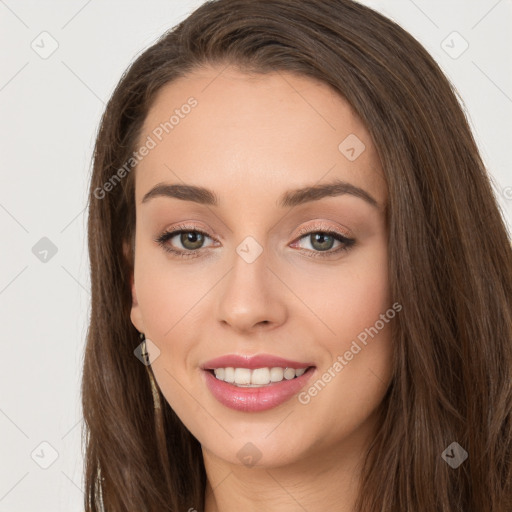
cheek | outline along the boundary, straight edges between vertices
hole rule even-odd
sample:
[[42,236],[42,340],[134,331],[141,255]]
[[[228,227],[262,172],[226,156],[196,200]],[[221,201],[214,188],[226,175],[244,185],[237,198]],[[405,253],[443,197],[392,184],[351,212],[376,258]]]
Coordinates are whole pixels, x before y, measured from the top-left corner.
[[199,374],[193,355],[199,352],[200,333],[204,327],[205,316],[204,309],[211,300],[208,296],[218,278],[213,279],[211,270],[209,273],[194,271],[193,265],[181,264],[169,260],[165,255],[158,255],[155,251],[141,248],[136,264],[137,296],[139,306],[146,330],[146,335],[159,349],[158,357],[153,359],[152,368],[157,382],[168,403],[187,426],[193,426],[197,418],[208,419],[203,417],[204,411],[193,397],[200,396],[197,390],[192,390],[192,383]]
[[[320,280],[308,288],[304,287],[301,293],[308,298],[308,304],[323,322],[316,321],[317,342],[327,351],[317,378],[321,380],[302,401],[316,417],[328,422],[335,418],[349,430],[367,417],[383,398],[392,374],[392,360],[393,348],[391,334],[392,319],[398,314],[392,307],[388,271],[387,247],[384,238],[369,251],[361,251],[351,264],[341,268],[334,278]],[[332,415],[331,420],[325,414]]]
[[140,269],[138,276],[137,297],[146,330],[146,337],[155,343],[160,351],[152,363],[152,369],[159,387],[168,403],[185,424],[195,433],[196,429],[195,425],[198,420],[207,421],[203,416],[204,411],[193,397],[198,394],[191,389],[191,371],[197,370],[188,366],[190,351],[194,351],[197,344],[193,335],[199,322],[195,316],[199,310],[197,303],[206,292],[208,288],[204,282],[202,288],[197,276],[192,272],[187,272],[174,263],[169,263],[166,259],[151,253],[151,261],[142,250],[139,257]]
[[172,338],[175,330],[184,322],[189,324],[193,320],[198,301],[203,297],[211,286],[204,280],[205,276],[196,272],[188,271],[186,263],[182,268],[174,262],[169,262],[165,257],[159,256],[155,257],[154,251],[150,256],[141,251],[138,270],[136,274],[137,292],[137,298],[148,336],[152,335],[155,340],[166,340]]
[[325,343],[332,355],[340,350],[361,332],[373,325],[391,306],[390,285],[389,287],[387,250],[384,238],[370,248],[353,255],[340,264],[338,269],[325,269],[306,280],[295,276],[294,289],[317,318],[316,322],[318,339]]
[[391,306],[391,301],[387,271],[387,262],[383,257],[382,261],[363,266],[352,274],[346,277],[344,284],[340,286],[338,301],[342,309],[336,317],[333,311],[333,316],[336,322],[336,331],[345,336],[355,337],[363,330],[373,325]]
[[[387,282],[374,282],[367,274],[363,284],[359,280],[352,290],[344,290],[339,292],[335,299],[342,304],[326,318],[336,335],[324,334],[321,343],[326,350],[326,356],[316,378],[297,396],[302,408],[302,417],[309,419],[298,439],[302,442],[317,429],[324,431],[322,438],[316,441],[318,448],[339,442],[346,438],[370,435],[374,413],[381,403],[390,384],[393,372],[393,341],[391,335],[393,318],[397,315],[388,298]],[[387,321],[382,320],[382,314]]]

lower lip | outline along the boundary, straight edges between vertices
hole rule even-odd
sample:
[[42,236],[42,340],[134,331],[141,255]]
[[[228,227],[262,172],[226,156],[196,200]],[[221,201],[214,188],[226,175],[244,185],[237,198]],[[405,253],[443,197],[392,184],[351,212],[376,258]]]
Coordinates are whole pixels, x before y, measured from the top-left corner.
[[302,376],[272,384],[255,388],[251,387],[238,387],[232,384],[217,379],[211,372],[204,370],[207,387],[216,399],[222,404],[234,410],[246,412],[255,412],[267,410],[278,406],[287,401],[295,395],[304,387],[315,371],[315,367],[310,367]]

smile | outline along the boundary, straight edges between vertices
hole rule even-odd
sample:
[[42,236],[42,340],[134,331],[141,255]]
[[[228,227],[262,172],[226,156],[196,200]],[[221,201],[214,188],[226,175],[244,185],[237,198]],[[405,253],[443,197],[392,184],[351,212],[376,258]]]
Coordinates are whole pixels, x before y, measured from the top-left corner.
[[233,354],[216,358],[201,365],[203,379],[206,387],[217,401],[228,408],[244,412],[256,412],[268,410],[283,404],[299,393],[316,372],[316,366],[309,362],[303,362],[293,361],[279,357],[265,354],[246,356]]

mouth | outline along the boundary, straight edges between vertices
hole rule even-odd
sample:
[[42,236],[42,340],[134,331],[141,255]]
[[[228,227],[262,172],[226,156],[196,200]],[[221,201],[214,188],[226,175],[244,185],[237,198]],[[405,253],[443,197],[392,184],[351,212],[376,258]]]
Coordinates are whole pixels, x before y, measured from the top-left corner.
[[313,377],[317,372],[317,367],[311,363],[298,362],[276,357],[264,355],[248,357],[232,355],[215,359],[206,363],[201,366],[202,373],[205,385],[215,399],[228,408],[243,412],[259,412],[271,409],[290,401]]

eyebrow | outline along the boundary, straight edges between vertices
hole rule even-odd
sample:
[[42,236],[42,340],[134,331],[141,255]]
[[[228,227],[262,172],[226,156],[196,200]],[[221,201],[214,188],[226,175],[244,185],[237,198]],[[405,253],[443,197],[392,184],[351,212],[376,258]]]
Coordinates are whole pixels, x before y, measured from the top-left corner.
[[[379,208],[378,202],[365,190],[349,183],[338,179],[330,183],[318,185],[310,186],[285,192],[277,202],[277,206],[282,207],[292,207],[310,202],[319,200],[326,197],[333,197],[348,194],[359,198],[365,201],[374,207]],[[220,202],[218,196],[212,191],[206,188],[194,185],[180,184],[173,184],[159,183],[143,196],[142,203],[144,203],[155,197],[168,197],[213,206],[218,206]]]

